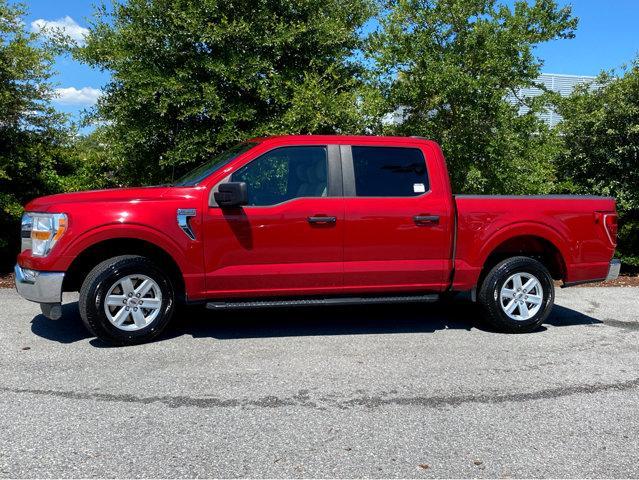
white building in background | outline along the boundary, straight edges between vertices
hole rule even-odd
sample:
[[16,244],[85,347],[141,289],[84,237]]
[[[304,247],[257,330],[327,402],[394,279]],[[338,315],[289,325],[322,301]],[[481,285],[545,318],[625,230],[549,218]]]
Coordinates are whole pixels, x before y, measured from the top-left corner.
[[[563,96],[568,96],[578,84],[593,82],[597,78],[593,76],[583,76],[562,74],[542,73],[537,79],[536,83],[544,85],[548,90],[559,93]],[[517,96],[510,94],[505,98],[513,105],[517,105],[520,103],[518,98],[533,97],[541,95],[544,91],[539,88],[524,88],[517,91]],[[404,120],[406,111],[405,107],[399,107],[396,111],[386,114],[382,119],[382,123],[386,125],[394,125],[401,124]],[[561,116],[553,110],[548,110],[540,115],[540,118],[551,127],[556,126],[561,120]],[[522,106],[518,109],[520,115],[524,114],[529,110],[528,107]]]
[[[560,74],[543,73],[538,77],[537,82],[544,85],[547,89],[561,94],[563,96],[568,96],[578,84],[587,83],[594,81],[596,77],[590,76],[583,76]],[[539,116],[542,120],[552,127],[558,124],[562,117],[552,110],[549,110]],[[520,90],[517,94],[520,98],[527,97],[536,97],[544,92],[538,88],[526,88]],[[508,100],[511,104],[515,105],[519,103],[515,96],[509,94]],[[528,107],[520,107],[519,112],[522,115],[528,111]]]

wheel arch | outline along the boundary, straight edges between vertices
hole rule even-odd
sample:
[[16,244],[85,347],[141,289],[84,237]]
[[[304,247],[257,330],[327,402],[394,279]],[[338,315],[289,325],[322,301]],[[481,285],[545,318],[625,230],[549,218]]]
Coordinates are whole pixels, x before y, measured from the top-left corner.
[[118,237],[98,241],[89,245],[79,252],[66,270],[63,286],[63,291],[78,291],[89,272],[101,262],[110,258],[122,255],[138,255],[149,258],[167,273],[173,282],[178,300],[185,300],[186,291],[183,273],[180,267],[173,257],[165,248],[147,240],[131,237]]
[[478,284],[480,286],[488,272],[497,264],[507,258],[518,256],[527,256],[537,260],[548,269],[553,279],[562,280],[566,278],[567,273],[566,254],[562,251],[563,244],[557,238],[549,239],[550,235],[545,235],[538,232],[530,233],[519,232],[511,235],[505,235],[491,243],[490,248],[485,252]]

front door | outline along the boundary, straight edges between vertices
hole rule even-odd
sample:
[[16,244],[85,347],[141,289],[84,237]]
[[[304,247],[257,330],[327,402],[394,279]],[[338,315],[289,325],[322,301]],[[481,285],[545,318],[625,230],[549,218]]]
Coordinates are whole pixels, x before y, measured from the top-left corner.
[[451,246],[451,224],[450,197],[430,182],[424,149],[419,147],[365,146],[342,147],[346,223],[344,253],[344,283],[346,291],[441,291],[447,283],[448,262]]
[[205,219],[205,249],[206,285],[209,297],[255,296],[313,294],[337,292],[342,288],[344,209],[338,147],[320,145],[280,147],[269,151],[239,168],[229,176],[228,181],[246,182],[249,201],[247,206],[236,208],[209,207]]

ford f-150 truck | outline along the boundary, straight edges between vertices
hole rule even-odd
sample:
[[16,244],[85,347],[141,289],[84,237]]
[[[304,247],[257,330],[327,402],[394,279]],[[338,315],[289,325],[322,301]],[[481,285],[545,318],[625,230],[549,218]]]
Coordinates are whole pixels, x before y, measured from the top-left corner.
[[435,142],[419,138],[356,136],[282,136],[243,142],[167,186],[116,189],[62,194],[35,199],[26,206],[22,224],[22,249],[15,268],[17,291],[26,299],[40,303],[44,314],[53,319],[61,317],[62,291],[79,291],[79,309],[86,328],[106,342],[123,345],[149,341],[165,328],[179,302],[205,304],[209,309],[340,304],[432,301],[449,292],[469,292],[493,327],[510,332],[528,332],[538,327],[553,309],[555,279],[569,285],[617,277],[620,263],[613,259],[618,228],[615,199],[589,196],[503,196],[453,195],[443,154]]

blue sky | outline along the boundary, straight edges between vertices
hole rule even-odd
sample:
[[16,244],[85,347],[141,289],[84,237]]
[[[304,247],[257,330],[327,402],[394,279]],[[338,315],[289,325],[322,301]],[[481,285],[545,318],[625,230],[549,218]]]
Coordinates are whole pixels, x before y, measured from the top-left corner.
[[[557,73],[581,75],[596,75],[602,70],[616,68],[634,58],[639,52],[639,0],[560,0],[560,5],[573,4],[573,12],[580,20],[575,39],[550,42],[537,47],[536,54],[546,62],[542,70],[547,73]],[[70,113],[75,119],[82,110],[90,107],[97,97],[99,89],[108,82],[109,75],[76,62],[67,57],[60,57],[56,64],[57,74],[54,80],[60,90],[60,99],[56,101],[56,107],[63,112]],[[37,28],[50,22],[57,22],[70,28],[69,32],[81,37],[83,29],[87,27],[93,11],[93,1],[69,0],[31,0],[26,3],[30,11],[25,21],[30,28]]]

